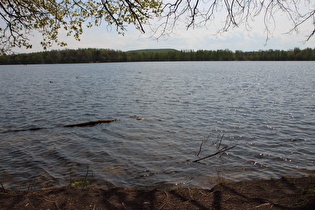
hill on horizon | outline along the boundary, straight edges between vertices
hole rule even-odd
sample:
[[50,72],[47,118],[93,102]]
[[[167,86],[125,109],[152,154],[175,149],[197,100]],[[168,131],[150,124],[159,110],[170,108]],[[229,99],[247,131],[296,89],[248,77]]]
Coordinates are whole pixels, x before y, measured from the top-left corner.
[[174,52],[178,52],[178,50],[169,48],[163,48],[161,49],[141,49],[135,50],[125,51],[128,53],[150,53],[154,52],[152,53],[158,53],[156,52],[161,53]]

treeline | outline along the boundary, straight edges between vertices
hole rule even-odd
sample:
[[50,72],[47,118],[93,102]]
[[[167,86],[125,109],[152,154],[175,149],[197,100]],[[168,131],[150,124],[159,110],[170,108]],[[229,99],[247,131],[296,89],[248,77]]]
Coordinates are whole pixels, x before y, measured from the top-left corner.
[[229,50],[200,50],[196,51],[190,50],[184,50],[180,51],[172,49],[148,50],[140,50],[123,52],[123,51],[107,49],[97,49],[90,48],[86,49],[80,49],[74,50],[70,49],[62,50],[56,50],[41,52],[24,54],[0,55],[0,64],[44,64],[67,63],[90,63],[113,62],[124,62],[147,61],[302,61],[315,60],[315,49],[307,48],[302,50],[298,48],[286,51],[282,50],[255,51],[245,52],[238,50],[234,52]]

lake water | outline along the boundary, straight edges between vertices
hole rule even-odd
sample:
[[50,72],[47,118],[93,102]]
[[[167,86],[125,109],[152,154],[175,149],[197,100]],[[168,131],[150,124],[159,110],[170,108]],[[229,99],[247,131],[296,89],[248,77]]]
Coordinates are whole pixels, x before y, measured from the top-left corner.
[[[210,188],[221,179],[234,180],[244,180],[262,178],[278,178],[282,176],[297,176],[315,174],[315,62],[151,62],[147,63],[120,63],[0,66],[0,180],[4,186],[13,189],[39,188],[66,185],[72,180],[90,179],[94,185],[104,187],[169,187],[173,186]],[[87,127],[61,127],[64,125],[100,119],[121,119],[121,121]],[[218,146],[237,146],[224,154],[211,157],[197,163],[192,161],[198,159],[197,154],[202,143],[200,158],[216,152]],[[27,130],[46,126],[49,129]],[[140,117],[144,120],[129,120]]]

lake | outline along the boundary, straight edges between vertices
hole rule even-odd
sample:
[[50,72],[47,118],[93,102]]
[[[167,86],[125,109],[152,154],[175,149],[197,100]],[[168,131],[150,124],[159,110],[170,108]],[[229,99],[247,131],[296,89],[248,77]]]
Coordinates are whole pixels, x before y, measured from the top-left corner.
[[[73,64],[0,66],[0,180],[5,187],[15,190],[39,188],[66,185],[73,180],[90,180],[92,184],[102,187],[189,187],[210,188],[220,180],[229,180],[233,181],[266,178],[278,178],[282,176],[298,176],[315,174],[315,62],[148,62],[138,63]],[[65,125],[101,119],[119,119],[119,121],[87,127],[62,127]],[[192,160],[212,154],[225,147],[235,146],[233,149],[198,162]]]

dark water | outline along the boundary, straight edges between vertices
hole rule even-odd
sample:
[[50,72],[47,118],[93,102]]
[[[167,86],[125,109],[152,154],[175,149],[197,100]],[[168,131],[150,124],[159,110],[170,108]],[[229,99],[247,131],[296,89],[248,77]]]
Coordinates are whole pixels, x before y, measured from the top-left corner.
[[[260,178],[275,178],[286,175],[295,176],[315,174],[315,62],[164,62],[162,63],[136,63],[0,66],[0,180],[4,186],[16,189],[38,188],[56,186],[68,184],[70,179],[78,180],[87,176],[97,186],[145,187],[150,186],[191,186],[210,188],[220,178],[231,180],[240,180]],[[223,156],[218,155],[193,164],[201,143],[205,138],[200,157],[217,152],[215,142],[223,137],[220,147],[237,145]],[[143,120],[125,120],[88,127],[59,127],[63,125],[101,119],[127,119],[136,117],[147,118]],[[40,127],[49,127],[50,129],[31,131],[18,131]]]

